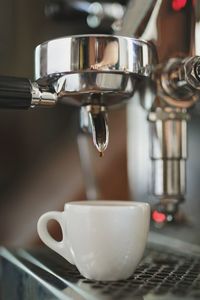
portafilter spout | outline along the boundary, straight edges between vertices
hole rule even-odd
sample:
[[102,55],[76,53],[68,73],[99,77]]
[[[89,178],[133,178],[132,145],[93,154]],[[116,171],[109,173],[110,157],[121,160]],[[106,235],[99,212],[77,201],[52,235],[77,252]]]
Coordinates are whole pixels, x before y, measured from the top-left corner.
[[100,156],[102,156],[108,145],[109,137],[109,131],[107,121],[107,112],[105,106],[99,105],[86,105],[81,107],[80,114],[80,121],[81,127],[84,132],[89,133],[92,135],[94,145],[96,147],[100,154]]

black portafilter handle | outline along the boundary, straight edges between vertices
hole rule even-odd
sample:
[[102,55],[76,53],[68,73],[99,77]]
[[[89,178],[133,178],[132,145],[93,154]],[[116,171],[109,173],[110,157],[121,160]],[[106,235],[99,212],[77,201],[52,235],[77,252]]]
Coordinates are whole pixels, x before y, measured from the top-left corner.
[[31,83],[29,79],[16,77],[4,76],[0,76],[0,108],[11,109],[27,109],[31,106],[32,96],[32,87]]

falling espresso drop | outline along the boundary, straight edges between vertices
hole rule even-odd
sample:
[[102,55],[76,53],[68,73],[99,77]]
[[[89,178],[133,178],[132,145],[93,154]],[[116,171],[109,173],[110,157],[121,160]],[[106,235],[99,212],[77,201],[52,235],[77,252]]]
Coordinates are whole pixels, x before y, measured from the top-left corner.
[[99,157],[103,157],[103,152],[101,150],[99,153]]

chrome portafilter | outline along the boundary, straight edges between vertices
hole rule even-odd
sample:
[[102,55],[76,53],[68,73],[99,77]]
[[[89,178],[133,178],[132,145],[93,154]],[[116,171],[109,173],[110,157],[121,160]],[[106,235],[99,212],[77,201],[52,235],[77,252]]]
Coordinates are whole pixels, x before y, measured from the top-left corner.
[[9,77],[0,77],[0,107],[11,108],[33,108],[37,106],[52,106],[59,102],[64,104],[73,105],[80,107],[80,124],[83,131],[91,134],[95,146],[101,155],[107,147],[109,139],[109,131],[107,121],[107,112],[109,107],[113,107],[122,103],[127,99],[131,97],[134,92],[137,81],[150,76],[152,71],[152,67],[155,63],[155,54],[153,49],[150,44],[144,41],[125,37],[105,35],[81,35],[56,39],[43,43],[36,48],[35,55],[35,82],[30,83],[29,79]]
[[35,75],[37,84],[41,90],[53,90],[57,96],[57,101],[66,104],[71,104],[80,107],[80,124],[83,131],[92,134],[93,142],[100,154],[104,152],[107,147],[109,139],[109,131],[107,121],[107,109],[120,104],[126,99],[130,98],[134,91],[136,81],[142,78],[150,76],[155,56],[151,47],[148,43],[131,38],[105,35],[82,35],[80,36],[65,37],[43,43],[36,48],[35,59]]

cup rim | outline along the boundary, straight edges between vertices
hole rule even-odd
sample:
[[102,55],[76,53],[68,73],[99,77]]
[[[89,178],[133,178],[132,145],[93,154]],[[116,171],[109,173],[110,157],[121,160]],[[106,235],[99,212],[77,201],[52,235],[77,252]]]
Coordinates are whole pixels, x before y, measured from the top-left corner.
[[99,207],[106,208],[128,208],[143,207],[150,207],[149,203],[145,202],[128,201],[124,200],[83,200],[79,201],[74,201],[65,203],[64,207],[66,208],[70,206],[92,207],[96,207],[101,208]]

